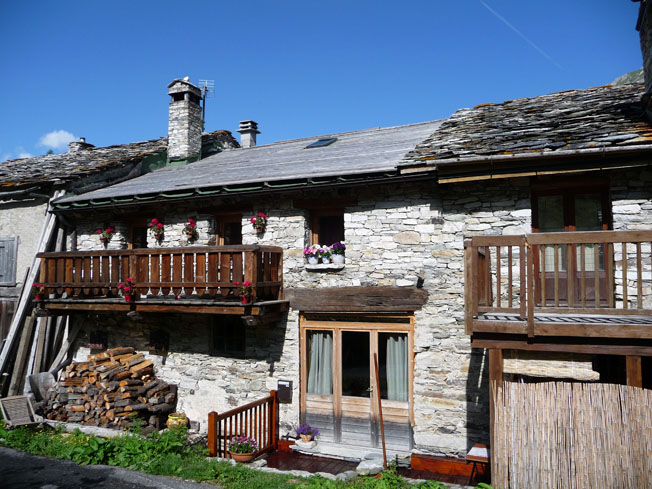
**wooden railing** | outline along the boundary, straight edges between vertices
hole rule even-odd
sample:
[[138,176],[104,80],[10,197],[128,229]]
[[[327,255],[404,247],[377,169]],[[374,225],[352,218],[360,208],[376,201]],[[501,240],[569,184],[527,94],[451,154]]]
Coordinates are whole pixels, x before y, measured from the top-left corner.
[[131,277],[135,282],[138,292],[143,295],[149,294],[167,296],[172,294],[176,297],[182,293],[188,296],[195,294],[200,297],[219,298],[237,297],[236,282],[251,281],[254,300],[278,299],[282,284],[282,248],[269,246],[209,246],[198,247],[107,250],[98,251],[41,253],[37,255],[42,259],[40,281],[45,285],[45,297],[60,298],[65,293],[68,298],[117,296],[119,283]]
[[536,233],[519,236],[480,236],[465,240],[465,297],[467,332],[473,319],[482,313],[496,313],[517,314],[532,324],[536,313],[587,314],[652,314],[652,231],[598,231],[592,232]]
[[277,391],[271,390],[269,396],[223,413],[210,412],[208,416],[208,441],[209,455],[230,458],[229,445],[233,437],[243,435],[257,440],[258,450],[254,456],[277,449],[278,441],[278,402]]

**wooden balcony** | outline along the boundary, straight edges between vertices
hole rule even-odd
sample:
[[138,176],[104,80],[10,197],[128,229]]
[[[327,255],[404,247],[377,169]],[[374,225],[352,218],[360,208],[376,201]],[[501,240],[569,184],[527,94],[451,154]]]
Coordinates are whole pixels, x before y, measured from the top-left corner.
[[[559,351],[599,351],[603,353],[626,354],[643,349],[652,355],[652,231],[599,231],[594,232],[538,233],[516,236],[479,236],[465,240],[465,318],[467,334],[472,335],[472,347],[488,347],[537,349],[539,343],[557,344]],[[594,344],[591,349],[582,349],[581,344]]]
[[[282,300],[282,248],[269,246],[242,246],[227,246],[106,250],[100,251],[42,253],[36,256],[41,258],[40,282],[44,284],[45,292],[41,307],[51,311],[128,311],[151,312],[183,312],[217,314],[232,314],[258,316],[268,312],[279,312],[287,308],[287,301]],[[133,278],[137,289],[137,301],[128,304],[119,294],[118,284],[128,278]],[[246,306],[240,303],[236,282],[250,281],[252,285],[252,300]]]

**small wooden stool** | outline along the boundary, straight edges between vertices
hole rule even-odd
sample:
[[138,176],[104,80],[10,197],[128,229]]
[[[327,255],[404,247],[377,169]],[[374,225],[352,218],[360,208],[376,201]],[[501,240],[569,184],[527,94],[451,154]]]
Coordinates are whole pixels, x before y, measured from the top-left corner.
[[480,464],[486,469],[482,472],[485,472],[485,474],[489,464],[489,449],[487,445],[483,444],[475,444],[467,454],[465,458],[467,463],[471,462],[473,465],[471,475],[469,479],[469,485],[472,485],[474,477],[478,472],[477,465]]

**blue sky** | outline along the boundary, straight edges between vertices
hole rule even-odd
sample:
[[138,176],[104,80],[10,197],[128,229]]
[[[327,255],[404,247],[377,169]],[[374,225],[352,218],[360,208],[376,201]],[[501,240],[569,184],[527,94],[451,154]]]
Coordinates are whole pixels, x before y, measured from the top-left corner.
[[237,130],[239,120],[254,119],[260,124],[259,143],[382,126],[390,126],[443,118],[460,108],[568,89],[608,84],[621,74],[640,68],[642,61],[635,23],[639,4],[626,0],[548,0],[544,2],[501,0],[308,1],[146,1],[56,1],[0,1],[0,161],[26,155],[44,154],[49,148],[62,152],[71,134],[99,146],[128,143],[167,135],[167,85],[173,78],[214,79],[216,96],[208,100],[206,130]]

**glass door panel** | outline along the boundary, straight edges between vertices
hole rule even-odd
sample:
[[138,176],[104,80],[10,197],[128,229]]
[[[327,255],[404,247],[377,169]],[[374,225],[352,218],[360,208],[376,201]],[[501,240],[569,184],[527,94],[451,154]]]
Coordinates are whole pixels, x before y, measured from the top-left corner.
[[306,416],[305,422],[319,428],[321,438],[325,441],[336,441],[333,393],[333,331],[307,331],[307,343],[306,360],[307,369],[306,404],[305,408]]
[[[378,332],[378,355],[381,402],[383,413],[383,421],[386,444],[390,449],[403,450],[411,445],[411,430],[409,412],[409,358],[408,337],[407,333],[392,333]],[[381,446],[382,441],[378,435],[377,440],[377,446]],[[380,434],[380,427],[376,430]],[[380,420],[378,416],[378,424]]]
[[373,446],[373,439],[375,434],[372,430],[371,415],[371,373],[370,354],[371,348],[369,331],[341,331],[341,391],[342,395],[341,418],[341,440],[354,445]]

